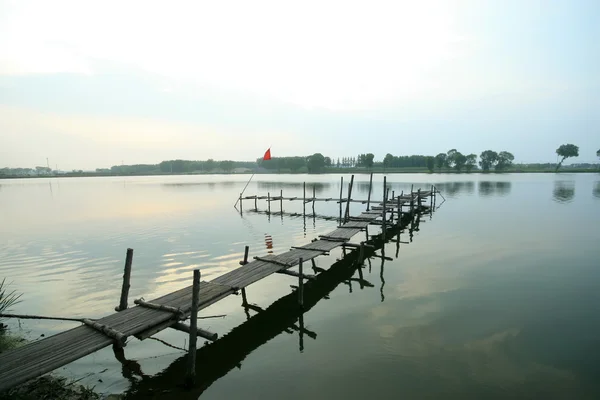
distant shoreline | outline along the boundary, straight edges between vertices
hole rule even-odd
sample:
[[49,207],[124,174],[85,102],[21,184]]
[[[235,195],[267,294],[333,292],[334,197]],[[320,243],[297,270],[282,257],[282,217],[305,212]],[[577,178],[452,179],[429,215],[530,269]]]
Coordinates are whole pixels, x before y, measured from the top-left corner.
[[253,174],[260,175],[316,175],[347,174],[351,173],[360,174],[401,174],[422,173],[430,175],[467,175],[474,174],[497,175],[513,174],[536,173],[548,173],[552,174],[569,173],[600,173],[600,170],[568,168],[562,169],[557,172],[553,170],[513,170],[498,172],[494,171],[484,172],[480,170],[469,172],[443,171],[439,172],[431,172],[426,169],[387,169],[375,168],[371,169],[355,168],[337,168],[334,170],[328,170],[317,173],[295,172],[272,172],[268,171],[254,172],[209,172],[195,173],[191,172],[185,173],[134,173],[128,174],[96,173],[92,172],[88,173],[69,173],[57,175],[24,176],[10,175],[0,175],[0,179],[18,179],[61,178],[88,177],[118,177],[141,176],[192,176],[215,175],[249,175]]

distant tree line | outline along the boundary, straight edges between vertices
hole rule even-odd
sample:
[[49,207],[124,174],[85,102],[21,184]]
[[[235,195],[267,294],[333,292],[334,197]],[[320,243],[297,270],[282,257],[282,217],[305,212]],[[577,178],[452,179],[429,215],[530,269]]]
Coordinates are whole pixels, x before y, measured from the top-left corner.
[[383,168],[414,168],[418,167],[425,168],[427,167],[427,161],[428,157],[422,155],[400,156],[395,156],[389,153],[383,158]]
[[[435,167],[440,173],[444,168],[458,172],[464,171],[469,172],[477,169],[477,155],[472,153],[464,156],[458,149],[452,149],[445,153],[440,153],[434,157]],[[486,150],[481,153],[479,157],[480,158],[479,165],[482,171],[489,172],[492,168],[498,172],[505,171],[511,167],[514,159],[514,155],[507,151],[496,152],[491,150]],[[428,167],[432,171],[430,159]]]

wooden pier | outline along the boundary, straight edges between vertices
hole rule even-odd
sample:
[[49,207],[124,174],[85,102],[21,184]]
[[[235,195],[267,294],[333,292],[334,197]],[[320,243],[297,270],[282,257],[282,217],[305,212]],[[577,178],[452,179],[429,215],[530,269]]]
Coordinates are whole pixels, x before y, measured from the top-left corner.
[[[52,371],[109,345],[119,348],[123,347],[130,336],[143,340],[167,328],[182,330],[190,334],[190,354],[196,355],[196,337],[201,336],[214,341],[218,335],[196,327],[197,312],[232,294],[242,293],[243,304],[247,304],[245,288],[254,283],[275,273],[291,275],[298,279],[297,299],[298,307],[302,308],[304,304],[304,279],[314,279],[313,275],[304,274],[302,264],[339,247],[356,249],[358,258],[361,263],[370,247],[367,242],[351,243],[352,237],[372,224],[381,225],[384,241],[387,228],[400,224],[404,215],[412,216],[424,208],[423,202],[430,198],[429,208],[434,208],[436,191],[433,187],[428,191],[413,191],[408,195],[390,196],[384,177],[383,201],[373,202],[370,198],[366,200],[352,200],[351,195],[354,175],[352,176],[347,195],[336,200],[312,197],[307,200],[305,192],[300,199],[313,204],[317,201],[338,201],[340,205],[340,224],[336,229],[302,246],[296,246],[284,253],[277,255],[256,256],[252,261],[248,261],[248,246],[240,267],[211,281],[200,281],[200,270],[194,270],[194,284],[150,301],[134,300],[135,307],[127,308],[127,297],[133,252],[128,250],[121,297],[116,313],[97,320],[84,319],[81,326],[0,354],[0,392]],[[273,198],[269,196],[247,196],[239,200],[253,199],[257,210],[257,200],[266,199],[269,214],[271,201],[283,202],[284,198],[280,191],[280,196]],[[356,216],[350,216],[349,206],[352,201],[367,204],[367,210]],[[193,386],[195,378],[195,361],[192,355],[187,374],[189,386]],[[189,318],[191,322],[189,326],[180,322]],[[298,273],[289,269],[299,265]],[[294,201],[298,197],[289,197],[284,200]],[[341,210],[344,203],[346,208],[343,216]]]

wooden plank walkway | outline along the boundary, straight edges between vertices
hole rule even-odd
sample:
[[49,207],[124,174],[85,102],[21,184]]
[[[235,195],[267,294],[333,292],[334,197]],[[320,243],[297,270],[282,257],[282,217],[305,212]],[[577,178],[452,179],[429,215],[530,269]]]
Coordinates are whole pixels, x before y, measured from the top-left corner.
[[[306,245],[293,248],[282,254],[257,257],[252,261],[209,282],[201,281],[199,311],[216,302],[268,276],[299,264],[299,259],[308,260],[315,258],[347,243],[352,237],[382,216],[382,211],[374,210],[363,213],[333,231]],[[72,329],[0,354],[0,392],[51,371],[114,343],[113,339],[86,324]],[[179,310],[179,315],[172,312],[139,306],[135,306],[95,321],[127,336],[134,336],[142,340],[178,322],[182,316],[187,319],[191,312],[192,286],[188,286],[177,291],[150,301],[151,303],[169,306]],[[390,200],[386,205],[393,206],[394,200]],[[427,197],[421,192],[422,197]]]

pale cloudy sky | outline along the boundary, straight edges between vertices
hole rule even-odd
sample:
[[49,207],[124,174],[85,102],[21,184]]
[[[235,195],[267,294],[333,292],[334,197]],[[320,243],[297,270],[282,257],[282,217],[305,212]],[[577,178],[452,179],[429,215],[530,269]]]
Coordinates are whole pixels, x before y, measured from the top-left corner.
[[62,1],[0,0],[0,167],[45,165],[46,157],[61,169],[104,167],[122,163],[156,163],[168,158],[256,160],[270,145],[274,156],[306,155],[318,152],[334,157],[372,152],[381,160],[385,154],[436,154],[454,147],[465,154],[489,149],[512,151],[520,162],[554,162],[554,149],[567,141],[581,146],[578,162],[595,162],[600,140],[600,1],[588,0],[304,1]]

